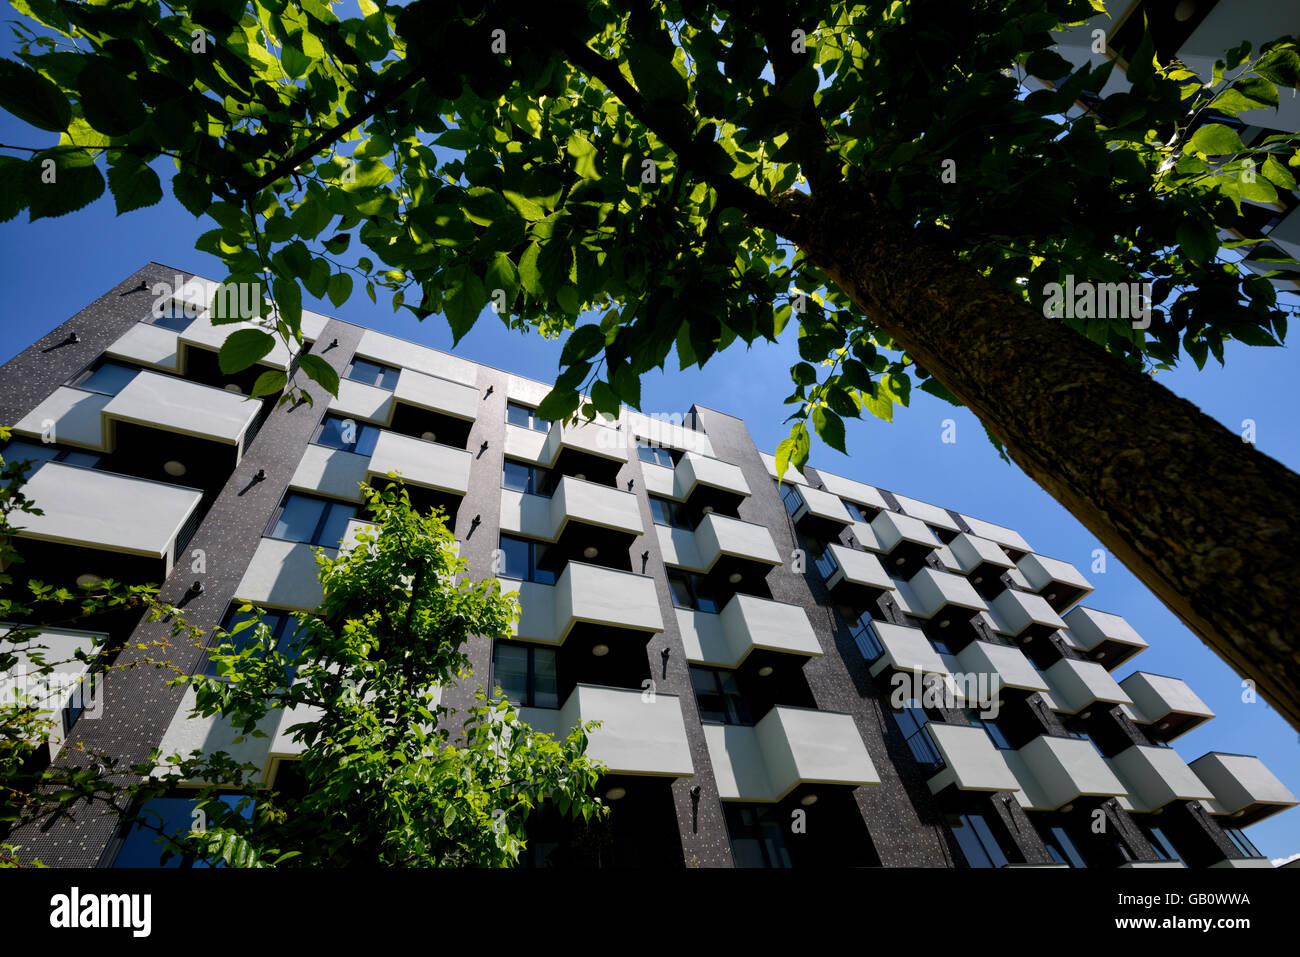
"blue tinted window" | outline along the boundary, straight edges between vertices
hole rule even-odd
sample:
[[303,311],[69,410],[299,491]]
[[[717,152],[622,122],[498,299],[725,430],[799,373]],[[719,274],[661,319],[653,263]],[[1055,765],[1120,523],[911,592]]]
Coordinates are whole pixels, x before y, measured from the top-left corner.
[[536,431],[545,432],[549,431],[550,425],[548,421],[537,418],[534,409],[518,403],[507,402],[507,423]]
[[391,391],[395,388],[399,373],[398,369],[362,359],[355,358],[348,370],[346,378]]
[[[169,849],[163,837],[185,835],[194,827],[197,798],[179,797],[164,797],[150,800],[140,810],[140,822],[126,825],[129,829],[112,866],[116,868],[156,868],[207,867],[211,865],[184,859],[174,847],[165,863],[162,858]],[[233,808],[242,799],[233,795],[224,795],[217,798],[223,803]],[[241,811],[242,816],[250,818],[253,808],[251,800]],[[161,828],[161,835],[153,828]]]
[[135,378],[139,370],[112,362],[104,362],[74,383],[79,388],[108,395],[116,395]]
[[502,577],[513,578],[551,585],[555,583],[556,577],[555,572],[543,566],[548,548],[547,544],[503,534],[500,537],[500,547],[503,559],[502,565],[498,573]]
[[316,439],[316,444],[368,456],[372,454],[381,430],[376,426],[333,414],[328,414],[323,421]]
[[[146,318],[144,322],[179,332],[183,331],[189,327],[197,317],[198,312],[197,308],[172,301],[161,305]],[[190,314],[187,316],[187,307]]]
[[[301,628],[296,618],[290,613],[267,611],[259,617],[267,630],[267,638],[275,650],[289,655],[294,649],[301,633]],[[228,632],[243,622],[258,619],[258,614],[240,612],[235,606],[226,616],[221,627]],[[238,651],[242,651],[257,636],[257,625],[252,625],[231,636],[228,640]],[[205,673],[209,675],[216,675],[215,662],[209,661]],[[219,645],[223,641],[216,641],[212,647]]]
[[674,464],[670,449],[662,447],[655,446],[637,445],[639,459],[644,462],[672,468]]
[[348,521],[355,517],[357,509],[353,506],[298,494],[288,495],[272,530],[270,537],[333,548],[338,546],[345,532]]

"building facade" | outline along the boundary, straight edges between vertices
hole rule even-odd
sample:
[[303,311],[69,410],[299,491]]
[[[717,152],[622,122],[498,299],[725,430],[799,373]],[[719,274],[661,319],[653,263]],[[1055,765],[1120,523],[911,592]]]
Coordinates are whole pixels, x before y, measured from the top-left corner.
[[[210,629],[246,600],[268,609],[278,637],[292,635],[292,613],[319,603],[314,548],[336,549],[361,518],[359,484],[399,472],[418,505],[443,505],[474,578],[495,576],[521,599],[522,617],[509,640],[472,640],[473,679],[444,693],[444,705],[469,707],[477,684],[502,688],[534,726],[556,732],[598,718],[589,752],[609,768],[599,790],[613,809],[608,823],[583,829],[544,815],[533,822],[526,862],[536,866],[1269,867],[1241,829],[1298,802],[1257,758],[1213,752],[1186,763],[1169,743],[1214,715],[1180,679],[1133,670],[1130,661],[1147,644],[1122,617],[1086,606],[1090,583],[1074,566],[1040,553],[1013,530],[813,468],[778,482],[773,457],[757,449],[741,419],[709,409],[570,425],[540,421],[533,412],[549,386],[316,313],[303,315],[304,346],[339,371],[340,394],[286,408],[246,397],[261,371],[290,368],[296,358],[280,346],[246,373],[223,375],[215,351],[234,326],[212,326],[203,310],[211,283],[154,262],[127,279],[0,369],[0,420],[16,429],[4,459],[36,459],[25,489],[45,514],[25,517],[19,543],[30,577],[67,583],[105,578],[162,583],[161,596]],[[291,781],[296,747],[284,732],[296,718],[272,715],[262,737],[236,742],[234,729],[189,716],[190,700],[153,669],[112,670],[90,702],[63,688],[48,705],[64,718],[46,745],[46,761],[73,762],[65,738],[140,761],[152,750],[219,749],[262,767],[267,782]],[[19,831],[4,838],[52,866],[157,866],[151,834],[124,830],[112,817],[83,814],[42,831]],[[168,627],[122,616],[96,622],[123,664]],[[154,809],[183,825],[190,811],[181,792]],[[67,629],[48,636],[62,649],[88,641],[87,633]],[[204,652],[191,649],[190,672],[207,666]]]

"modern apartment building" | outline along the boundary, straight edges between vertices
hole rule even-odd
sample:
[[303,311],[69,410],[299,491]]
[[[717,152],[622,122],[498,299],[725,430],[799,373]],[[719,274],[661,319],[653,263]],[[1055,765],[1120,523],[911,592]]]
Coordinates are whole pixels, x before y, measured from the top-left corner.
[[[20,543],[30,576],[63,583],[97,577],[162,582],[162,594],[204,627],[226,621],[241,600],[270,610],[278,636],[291,636],[294,612],[320,601],[313,548],[336,549],[360,519],[358,484],[399,472],[419,503],[444,505],[474,578],[496,576],[522,599],[522,617],[509,640],[473,639],[474,680],[445,690],[444,704],[468,706],[477,682],[502,687],[535,726],[562,733],[579,720],[600,719],[589,750],[609,768],[599,790],[613,810],[607,825],[582,829],[544,816],[534,821],[527,862],[579,866],[1269,867],[1242,829],[1298,801],[1257,758],[1212,752],[1187,763],[1169,744],[1214,715],[1181,679],[1134,670],[1146,642],[1120,615],[1088,607],[1086,576],[1010,529],[812,467],[778,483],[773,456],[758,450],[740,418],[702,407],[674,417],[637,414],[578,426],[540,421],[533,412],[549,385],[317,314],[304,316],[305,347],[339,370],[339,396],[272,411],[273,401],[245,398],[260,371],[290,368],[296,357],[278,348],[245,374],[222,375],[215,351],[234,326],[213,326],[201,312],[210,283],[155,263],[134,274],[0,369],[0,421],[16,427],[5,457],[38,459],[25,488],[45,514],[24,517]],[[65,738],[140,760],[151,748],[225,750],[264,769],[266,781],[292,781],[295,746],[284,732],[294,717],[272,716],[259,739],[189,715],[190,700],[153,669],[113,670],[88,706],[65,687],[49,703],[64,719],[46,746],[48,761],[69,761]],[[52,866],[157,865],[159,852],[148,833],[124,831],[112,818],[80,813],[75,820],[6,838]],[[167,627],[120,616],[94,624],[122,644],[120,662]],[[182,827],[190,811],[182,791],[155,808]],[[49,636],[66,649],[88,639],[73,629]],[[191,648],[190,670],[205,668],[206,656]]]

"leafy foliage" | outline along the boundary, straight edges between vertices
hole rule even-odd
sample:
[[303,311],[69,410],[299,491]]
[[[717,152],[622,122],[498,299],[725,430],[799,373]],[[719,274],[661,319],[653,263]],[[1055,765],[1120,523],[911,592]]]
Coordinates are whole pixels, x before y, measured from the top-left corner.
[[[0,215],[64,215],[104,191],[95,158],[108,158],[108,186],[122,212],[158,199],[149,164],[166,155],[177,162],[171,189],[187,209],[216,221],[199,246],[222,257],[233,283],[275,277],[258,328],[233,334],[222,354],[224,369],[247,368],[275,336],[299,338],[302,287],[341,306],[359,288],[421,318],[440,311],[460,340],[489,305],[509,327],[571,336],[544,416],[565,417],[639,405],[639,376],[669,361],[702,366],[728,346],[776,337],[792,319],[800,326],[791,433],[782,458],[807,459],[807,427],[842,450],[845,419],[867,413],[886,419],[909,401],[912,385],[951,402],[957,398],[894,344],[788,237],[797,219],[785,199],[845,183],[1034,308],[1044,308],[1052,284],[1152,282],[1150,324],[1135,328],[1129,316],[1064,311],[1061,324],[1148,371],[1222,355],[1226,339],[1271,346],[1284,339],[1287,316],[1268,277],[1291,258],[1252,237],[1247,203],[1266,203],[1293,186],[1298,153],[1289,135],[1243,145],[1226,119],[1278,105],[1278,89],[1296,85],[1300,55],[1291,39],[1229,51],[1208,79],[1156,58],[1149,35],[1129,60],[1130,89],[1098,98],[1112,67],[1074,69],[1052,50],[1051,30],[1104,12],[1100,0],[910,0],[861,6],[817,0],[727,8],[700,2],[551,4],[360,0],[361,17],[341,17],[328,0],[181,3],[15,0],[15,7],[42,26],[6,71],[3,107],[61,140],[8,166],[30,188],[3,194]],[[47,158],[57,165],[59,189],[42,188],[38,173]],[[302,370],[332,391],[338,386],[318,364]],[[1026,95],[1029,76],[1050,84]]]

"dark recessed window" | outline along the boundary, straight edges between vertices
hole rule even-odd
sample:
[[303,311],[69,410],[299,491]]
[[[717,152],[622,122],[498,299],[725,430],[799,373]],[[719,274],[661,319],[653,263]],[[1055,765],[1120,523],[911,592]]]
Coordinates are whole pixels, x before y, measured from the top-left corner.
[[1057,825],[1047,827],[1047,833],[1042,835],[1046,847],[1050,855],[1056,863],[1066,864],[1073,868],[1086,868],[1087,864],[1064,827]]
[[557,657],[555,649],[502,642],[494,642],[492,684],[501,689],[506,698],[519,707],[556,708],[560,707],[557,673]]
[[865,510],[865,507],[854,502],[844,501],[843,505],[850,515],[855,521],[870,523],[872,520],[872,515]]
[[987,717],[981,717],[978,709],[972,708],[965,708],[965,714],[973,727],[982,727],[991,740],[997,748],[1011,750],[1011,745],[1008,738],[995,720]]
[[115,362],[105,361],[98,363],[95,367],[80,374],[71,384],[76,387],[88,391],[115,396],[133,380],[139,372],[138,369]]
[[[266,651],[274,650],[287,655],[293,654],[302,630],[296,617],[290,613],[274,611],[266,611],[259,617],[267,629]],[[239,605],[234,605],[227,613],[222,622],[222,627],[227,633],[243,622],[258,619],[258,614],[240,612]],[[242,652],[249,642],[255,640],[257,633],[257,625],[251,625],[229,637],[229,643]],[[213,677],[217,673],[215,663],[210,661],[206,665],[205,674]],[[212,647],[219,645],[223,641],[216,641]],[[295,669],[290,669],[290,676]]]
[[101,456],[91,453],[62,448],[54,445],[17,440],[9,443],[0,454],[7,465],[25,461],[32,463],[24,473],[24,478],[29,477],[46,462],[51,461],[89,468],[96,468],[101,460]]
[[143,321],[148,324],[159,326],[173,331],[180,332],[188,328],[198,316],[198,310],[196,306],[179,302],[173,300],[156,306]]
[[715,613],[719,611],[718,603],[712,590],[703,576],[678,572],[668,574],[668,582],[675,607]]
[[784,483],[780,483],[779,487],[781,496],[786,509],[789,514],[794,515],[804,504],[804,500],[802,495],[794,485]]
[[556,580],[555,571],[542,567],[550,547],[547,543],[535,541],[505,534],[500,535],[501,566],[497,573],[500,577],[519,579],[553,586]]
[[690,525],[685,516],[682,504],[671,500],[651,495],[649,501],[653,519],[656,524],[685,529],[689,529]]
[[741,696],[734,671],[692,665],[688,668],[702,722],[735,725],[753,725],[752,713]]
[[382,429],[374,425],[331,413],[326,415],[318,429],[313,440],[315,444],[368,456],[372,454]]
[[764,806],[747,806],[728,802],[723,805],[735,867],[770,868],[788,868],[792,866],[789,852],[785,842],[785,829],[788,823],[782,820],[775,809]]
[[537,417],[533,408],[514,402],[507,402],[507,422],[516,426],[542,432],[548,432],[550,428],[550,422]]
[[268,537],[332,548],[338,547],[346,531],[347,523],[357,515],[357,508],[352,505],[291,492],[286,498],[271,526]]
[[979,811],[959,814],[950,814],[945,816],[947,823],[963,852],[970,867],[977,868],[995,868],[1005,866],[1018,856],[1013,845],[998,834],[999,826]]
[[1181,856],[1163,830],[1158,826],[1145,822],[1139,821],[1139,827],[1147,838],[1152,849],[1160,860],[1172,861],[1181,860]]
[[1224,832],[1239,850],[1248,857],[1253,858],[1263,858],[1264,856],[1255,846],[1241,829],[1237,828],[1224,828]]
[[657,446],[650,446],[638,444],[637,449],[638,456],[641,461],[650,464],[654,464],[670,468],[675,467],[671,450],[665,447]]
[[77,721],[85,711],[88,703],[93,701],[97,691],[102,694],[102,687],[97,684],[99,679],[93,670],[82,676],[76,685],[69,699],[62,712],[62,723],[64,736],[69,735]]
[[505,488],[530,494],[551,496],[554,486],[552,473],[547,469],[507,459],[504,464],[503,484]]
[[884,649],[871,623],[869,616],[865,614],[849,625],[850,633],[854,638],[859,649],[868,662],[874,662],[884,653]]
[[[184,835],[194,828],[199,818],[195,813],[198,798],[175,796],[156,798],[145,803],[139,813],[140,821],[123,824],[123,842],[113,861],[113,868],[184,868],[213,866],[181,855],[164,841],[163,835],[173,836]],[[235,795],[220,795],[217,799],[233,808],[238,808],[242,797]],[[240,811],[242,816],[251,817],[254,804],[250,799]],[[162,861],[165,852],[169,857]]]
[[938,717],[927,712],[917,700],[909,699],[902,710],[894,712],[894,718],[905,738],[907,744],[917,762],[924,768],[931,771],[941,769],[944,764],[942,757],[929,732],[927,725],[929,721]]
[[395,389],[400,371],[396,368],[359,358],[354,358],[347,371],[346,378],[390,391]]
[[929,638],[929,642],[936,653],[943,655],[948,655],[953,654],[946,642],[936,638]]

